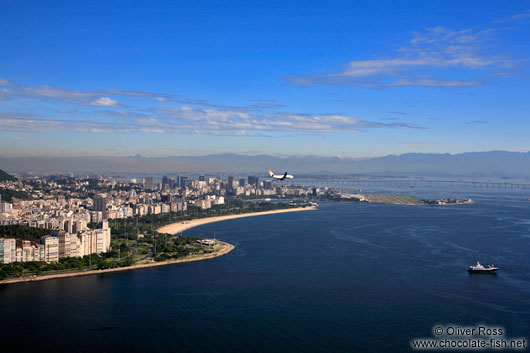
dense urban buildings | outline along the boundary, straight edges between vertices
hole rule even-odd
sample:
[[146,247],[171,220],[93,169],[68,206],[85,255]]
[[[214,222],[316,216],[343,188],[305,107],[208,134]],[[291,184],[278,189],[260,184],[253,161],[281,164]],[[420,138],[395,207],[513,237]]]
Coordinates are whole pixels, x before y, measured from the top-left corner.
[[24,199],[15,198],[9,202],[0,200],[0,225],[22,225],[50,231],[38,240],[10,239],[0,233],[0,263],[35,261],[56,262],[63,258],[105,253],[111,251],[111,231],[108,224],[109,220],[121,219],[174,212],[186,213],[189,207],[196,207],[202,210],[207,210],[217,205],[223,205],[226,197],[237,197],[260,198],[308,195],[314,194],[315,190],[308,187],[283,183],[274,184],[269,179],[261,182],[257,176],[236,179],[233,175],[225,179],[219,177],[207,177],[202,174],[196,179],[191,177],[179,175],[172,176],[164,175],[158,184],[154,182],[153,177],[122,179],[63,176],[43,177],[29,177],[16,181],[0,181],[0,189],[19,191],[31,196]]

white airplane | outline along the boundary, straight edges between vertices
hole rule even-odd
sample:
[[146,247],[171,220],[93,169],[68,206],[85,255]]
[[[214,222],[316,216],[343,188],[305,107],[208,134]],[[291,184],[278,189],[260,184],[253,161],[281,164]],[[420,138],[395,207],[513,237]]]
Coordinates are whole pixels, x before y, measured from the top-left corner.
[[271,170],[268,170],[269,174],[270,174],[271,178],[282,181],[286,179],[293,179],[294,177],[286,172],[282,175],[278,175],[274,174]]

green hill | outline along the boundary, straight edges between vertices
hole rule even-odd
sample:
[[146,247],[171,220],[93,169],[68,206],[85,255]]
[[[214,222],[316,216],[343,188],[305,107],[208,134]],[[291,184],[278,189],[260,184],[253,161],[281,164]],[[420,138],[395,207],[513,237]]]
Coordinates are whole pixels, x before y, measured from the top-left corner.
[[50,230],[43,229],[20,225],[9,225],[5,226],[0,224],[0,236],[3,237],[34,241],[38,240],[42,237],[50,234]]
[[17,179],[4,171],[0,169],[0,181],[16,181]]
[[15,198],[24,200],[28,200],[31,199],[31,195],[26,192],[22,191],[13,190],[1,188],[0,189],[1,200],[7,202],[12,202],[14,197]]

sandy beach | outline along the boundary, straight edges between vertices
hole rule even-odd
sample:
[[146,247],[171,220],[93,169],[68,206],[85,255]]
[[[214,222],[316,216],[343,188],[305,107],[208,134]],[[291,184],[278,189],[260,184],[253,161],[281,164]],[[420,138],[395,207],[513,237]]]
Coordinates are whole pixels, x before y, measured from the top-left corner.
[[170,224],[162,227],[157,230],[160,233],[177,234],[191,228],[202,225],[210,223],[233,219],[240,218],[275,214],[280,213],[291,212],[304,211],[315,210],[317,207],[300,207],[298,208],[294,208],[274,210],[270,211],[258,212],[246,213],[242,214],[213,217],[198,219]]
[[[93,270],[73,272],[58,274],[44,275],[20,278],[13,278],[6,280],[0,281],[0,284],[40,281],[45,280],[61,278],[90,275],[132,270],[151,267],[206,260],[225,255],[232,251],[236,247],[227,243],[223,243],[224,247],[213,253],[187,257],[182,259],[131,265],[132,266],[99,270]],[[238,218],[266,215],[289,212],[315,210],[317,207],[309,207],[303,208],[299,208],[283,209],[270,211],[249,213],[205,218],[170,224],[158,229],[158,232],[176,234],[193,227],[215,222]]]

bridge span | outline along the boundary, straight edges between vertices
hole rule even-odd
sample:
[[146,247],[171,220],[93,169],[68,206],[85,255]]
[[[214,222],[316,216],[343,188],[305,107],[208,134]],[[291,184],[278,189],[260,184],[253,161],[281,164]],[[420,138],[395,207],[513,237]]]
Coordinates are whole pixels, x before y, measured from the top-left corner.
[[337,187],[346,186],[355,186],[359,187],[374,186],[421,187],[419,186],[428,187],[446,187],[461,186],[473,188],[508,189],[530,189],[530,183],[518,182],[489,181],[469,180],[456,180],[448,179],[444,180],[436,179],[411,179],[389,178],[372,178],[324,176],[318,177],[301,177],[292,181],[292,183],[302,183],[308,185]]

